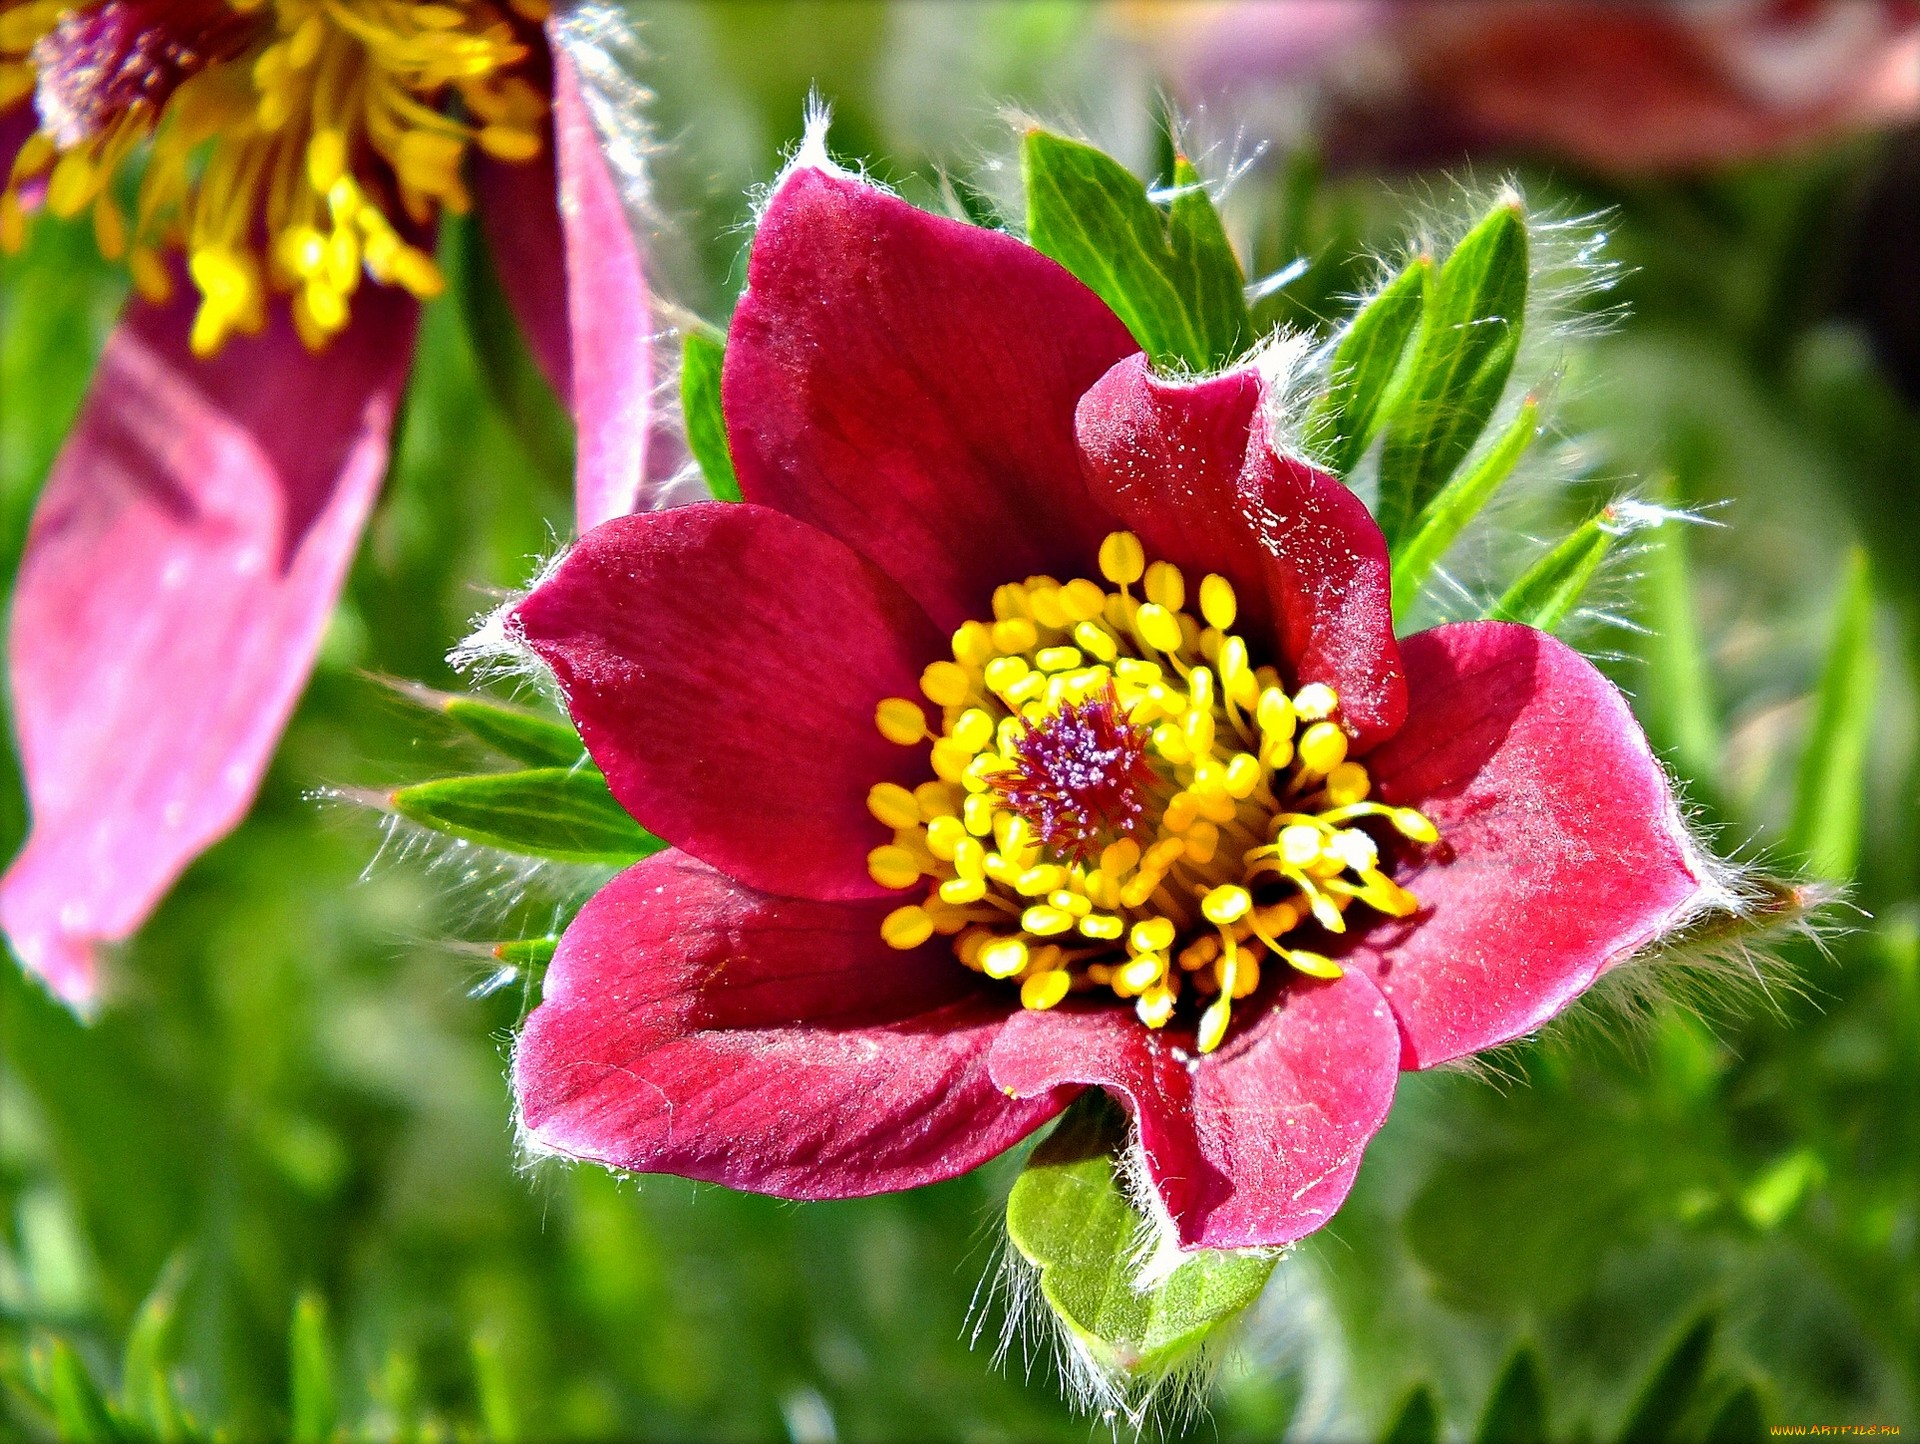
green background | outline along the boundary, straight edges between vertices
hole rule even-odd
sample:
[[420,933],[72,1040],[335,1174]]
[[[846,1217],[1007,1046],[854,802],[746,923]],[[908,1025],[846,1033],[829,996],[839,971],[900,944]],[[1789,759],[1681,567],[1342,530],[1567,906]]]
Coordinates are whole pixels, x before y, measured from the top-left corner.
[[[515,1424],[526,1437],[1086,1439],[1043,1353],[996,1368],[964,1328],[977,1286],[995,1272],[1010,1161],[915,1195],[800,1207],[661,1178],[630,1182],[517,1157],[504,1071],[520,990],[481,991],[490,960],[447,942],[536,925],[577,882],[398,840],[318,787],[386,785],[450,769],[464,754],[367,674],[457,684],[442,658],[497,590],[520,584],[569,527],[568,439],[547,398],[528,394],[464,224],[445,239],[456,293],[430,308],[391,478],[315,676],[247,824],[198,863],[115,967],[113,1003],[84,1029],[11,969],[0,969],[0,1362],[57,1333],[110,1381],[131,1320],[172,1260],[180,1285],[175,1364],[193,1412],[246,1438],[287,1428],[289,1315],[303,1290],[325,1302],[344,1423],[396,1439]],[[1470,1433],[1498,1369],[1517,1346],[1539,1351],[1556,1433],[1616,1434],[1655,1361],[1703,1314],[1719,1320],[1711,1383],[1681,1433],[1744,1380],[1776,1422],[1920,1425],[1920,997],[1912,665],[1920,650],[1920,420],[1853,321],[1896,304],[1901,265],[1868,259],[1875,189],[1911,160],[1912,141],[1863,140],[1693,181],[1602,182],[1562,163],[1520,166],[1534,202],[1605,217],[1629,318],[1576,351],[1558,396],[1555,474],[1479,534],[1461,576],[1480,599],[1604,496],[1653,475],[1714,523],[1685,529],[1689,617],[1707,664],[1694,674],[1673,612],[1677,555],[1622,552],[1574,632],[1622,681],[1723,851],[1792,863],[1796,787],[1849,550],[1870,556],[1877,687],[1847,704],[1870,739],[1864,766],[1821,775],[1819,802],[1860,800],[1850,905],[1832,911],[1825,948],[1795,944],[1766,995],[1575,1029],[1503,1056],[1496,1076],[1410,1075],[1342,1213],[1281,1266],[1223,1374],[1199,1438],[1375,1437],[1423,1380],[1450,1431]],[[741,279],[752,187],[770,180],[814,82],[836,106],[833,147],[920,200],[936,197],[942,167],[1008,195],[1003,100],[1085,118],[1098,137],[1147,162],[1146,90],[1117,84],[1078,6],[762,6],[643,6],[662,275],[677,301],[719,323]],[[25,253],[0,264],[0,552],[12,572],[33,502],[126,288],[81,227],[39,224]],[[1269,315],[1308,324],[1364,277],[1363,246],[1390,247],[1449,184],[1440,177],[1317,176],[1308,156],[1272,151],[1237,182],[1227,209],[1259,272],[1305,252],[1319,259]],[[6,778],[0,814],[9,850],[25,828],[17,778]]]

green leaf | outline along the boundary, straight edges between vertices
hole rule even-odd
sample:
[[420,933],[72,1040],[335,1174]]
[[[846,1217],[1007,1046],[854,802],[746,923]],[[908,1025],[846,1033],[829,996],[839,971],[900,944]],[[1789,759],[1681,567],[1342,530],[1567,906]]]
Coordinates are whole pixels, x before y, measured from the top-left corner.
[[1715,782],[1723,749],[1711,674],[1700,633],[1689,555],[1689,528],[1682,525],[1664,526],[1648,554],[1643,583],[1644,620],[1649,632],[1641,647],[1648,671],[1648,683],[1640,700],[1648,731],[1658,745],[1670,752],[1683,775],[1710,788]]
[[519,854],[567,862],[624,865],[659,851],[666,845],[638,825],[613,798],[601,773],[589,764],[574,768],[539,768],[524,771],[445,778],[402,787],[388,798],[391,810],[417,824],[464,840]]
[[180,1292],[186,1278],[188,1259],[184,1252],[172,1256],[138,1313],[129,1332],[122,1358],[120,1405],[122,1414],[157,1440],[170,1441],[188,1438],[191,1428],[176,1398],[169,1378],[167,1364]]
[[119,1424],[106,1400],[78,1355],[63,1339],[55,1338],[48,1344],[46,1396],[61,1439],[76,1444],[92,1444],[96,1441],[114,1441],[131,1437]]
[[1380,467],[1378,519],[1390,543],[1395,543],[1467,456],[1499,402],[1520,344],[1528,286],[1529,246],[1525,214],[1517,198],[1503,201],[1457,245],[1428,288],[1420,335],[1406,381],[1387,418]]
[[1430,1388],[1424,1384],[1417,1384],[1406,1395],[1386,1433],[1382,1437],[1382,1444],[1437,1444],[1440,1432],[1440,1419],[1437,1403]]
[[1418,256],[1348,321],[1332,357],[1328,390],[1314,404],[1307,434],[1326,438],[1326,459],[1338,475],[1349,476],[1373,438],[1382,419],[1380,410],[1422,313],[1433,266],[1432,256]]
[[1129,1138],[1125,1114],[1102,1091],[1090,1090],[1068,1110],[1049,1137],[1036,1149],[1008,1198],[1008,1236],[1023,1257],[1039,1269],[1042,1296],[1096,1365],[1118,1379],[1151,1383],[1192,1355],[1259,1296],[1278,1258],[1273,1252],[1198,1251],[1163,1281],[1145,1290],[1136,1286],[1144,1222],[1123,1193],[1118,1158]]
[[520,1414],[515,1403],[500,1339],[492,1333],[477,1333],[471,1338],[470,1349],[482,1436],[491,1444],[512,1444],[521,1437]]
[[1475,1437],[1479,1444],[1545,1444],[1549,1437],[1545,1386],[1538,1357],[1530,1347],[1523,1346],[1514,1353],[1502,1371],[1492,1391]]
[[1571,615],[1602,562],[1625,530],[1615,510],[1610,506],[1582,525],[1528,569],[1487,612],[1488,619],[1518,622],[1549,632],[1557,630]]
[[1684,1331],[1648,1379],[1619,1433],[1620,1444],[1659,1444],[1682,1437],[1682,1424],[1699,1401],[1717,1328],[1717,1320],[1709,1314],[1695,1321]]
[[1843,881],[1853,876],[1860,848],[1868,751],[1873,723],[1878,664],[1873,645],[1873,588],[1864,550],[1856,549],[1850,557],[1842,584],[1830,643],[1816,698],[1814,719],[1801,757],[1787,847],[1791,853],[1807,858],[1811,873],[1826,880]]
[[1472,468],[1456,474],[1426,505],[1410,527],[1406,539],[1394,549],[1392,588],[1395,616],[1398,620],[1417,597],[1431,570],[1503,484],[1538,433],[1538,403],[1529,396],[1506,431]]
[[690,327],[683,338],[681,383],[683,417],[688,448],[701,468],[711,492],[718,500],[739,502],[742,496],[730,456],[721,399],[721,380],[725,350],[725,336],[714,328]]
[[496,943],[491,948],[493,955],[502,962],[525,969],[542,970],[550,963],[557,948],[558,936],[544,936]]
[[295,1444],[323,1444],[334,1436],[338,1412],[326,1306],[323,1299],[309,1290],[299,1297],[293,1309],[289,1340],[291,1433]]
[[1761,1444],[1769,1438],[1765,1406],[1758,1391],[1751,1383],[1741,1383],[1716,1412],[1704,1436],[1708,1444]]
[[565,723],[475,695],[445,694],[440,705],[446,716],[480,742],[507,757],[530,767],[574,767],[585,758],[585,749],[574,729]]
[[1209,370],[1229,362],[1254,339],[1243,292],[1244,278],[1211,201],[1184,159],[1174,164],[1178,192],[1167,212],[1155,205],[1144,184],[1116,161],[1091,146],[1037,129],[1027,132],[1022,154],[1029,240],[1097,293],[1123,321],[1157,366]]

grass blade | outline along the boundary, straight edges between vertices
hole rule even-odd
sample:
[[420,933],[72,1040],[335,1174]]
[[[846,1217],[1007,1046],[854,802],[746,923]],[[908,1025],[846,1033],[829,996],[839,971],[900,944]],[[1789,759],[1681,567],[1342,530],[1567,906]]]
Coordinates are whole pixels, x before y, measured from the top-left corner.
[[1842,882],[1853,876],[1860,850],[1868,749],[1872,730],[1878,663],[1873,647],[1873,588],[1864,550],[1856,549],[1851,556],[1842,583],[1830,645],[1816,696],[1814,720],[1801,757],[1787,848],[1794,854],[1806,858],[1813,876]]
[[337,1422],[337,1407],[333,1359],[328,1335],[327,1313],[324,1301],[310,1290],[297,1299],[291,1318],[289,1347],[291,1435],[296,1444],[324,1444],[334,1436]]

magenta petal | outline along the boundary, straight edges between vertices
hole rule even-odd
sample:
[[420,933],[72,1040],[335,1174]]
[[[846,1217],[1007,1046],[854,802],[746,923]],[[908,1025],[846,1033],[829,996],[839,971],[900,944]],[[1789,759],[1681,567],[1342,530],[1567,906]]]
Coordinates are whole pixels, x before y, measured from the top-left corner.
[[166,307],[134,306],[108,343],[84,408],[38,501],[15,591],[9,636],[14,713],[33,820],[27,844],[0,885],[0,922],[23,962],[69,1003],[85,1007],[95,995],[94,944],[131,935],[185,865],[242,817],[307,676],[386,463],[390,423],[410,358],[417,306],[389,288],[363,288],[350,326],[319,356],[307,352],[279,310],[263,337],[234,339],[212,362],[192,359],[186,341],[195,299],[185,294]]
[[875,706],[888,696],[917,697],[919,671],[945,652],[945,642],[896,583],[823,532],[762,506],[708,503],[613,520],[589,533],[516,611],[514,624],[556,675],[584,740],[623,806],[667,841],[754,887],[785,895],[832,900],[886,895],[867,874],[866,854],[891,836],[867,811],[866,796],[877,781],[916,783],[930,776],[926,748],[890,744],[875,730]]
[[558,181],[549,126],[548,147],[529,162],[509,163],[476,152],[471,169],[477,214],[497,277],[532,356],[563,405],[572,406],[572,362],[565,243],[557,205]]
[[1137,344],[1102,302],[1061,267],[1009,235],[927,214],[861,180],[801,165],[780,184],[761,219],[727,350],[722,392],[732,453],[744,497],[811,522],[893,574],[943,629],[983,613],[995,585],[1035,573],[1084,574],[1109,523],[1089,501],[1072,440],[1073,407],[1084,389]]
[[1058,1112],[1067,1094],[1011,1101],[988,1080],[985,1054],[1009,1007],[955,961],[944,940],[904,955],[885,946],[877,931],[888,904],[830,904],[774,898],[750,891],[691,859],[670,851],[632,867],[595,896],[569,928],[545,977],[543,1001],[529,1019],[514,1056],[513,1081],[525,1130],[538,1149],[637,1171],[667,1172],[791,1198],[848,1197],[917,1186],[958,1175],[1006,1149]]
[[1423,905],[1415,918],[1370,929],[1346,958],[1372,972],[1403,1027],[1405,1067],[1428,1067],[1517,1038],[1561,1012],[1604,971],[1662,935],[1701,904],[1708,889],[1667,780],[1621,694],[1585,659],[1547,634],[1514,624],[1480,622],[1443,626],[1408,639],[1404,647],[1410,694],[1409,719],[1400,734],[1366,758],[1381,800],[1418,807],[1438,826],[1441,842],[1397,874]]
[[1169,560],[1191,573],[1190,586],[1206,572],[1219,572],[1234,584],[1250,628],[1274,628],[1281,657],[1298,683],[1323,682],[1340,696],[1342,719],[1362,749],[1392,734],[1405,715],[1406,693],[1392,622],[1389,559],[1384,539],[1361,501],[1335,478],[1274,449],[1270,440],[1264,384],[1251,367],[1190,383],[1154,377],[1143,355],[1116,364],[1080,401],[1077,413],[1079,443],[1094,498],[1140,536],[1149,556]]
[[1149,1031],[1125,1008],[1068,1006],[1049,1012],[1024,1012],[1010,1019],[989,1055],[993,1082],[1019,1097],[1043,1097],[1069,1082],[1103,1086],[1119,1096],[1135,1119],[1150,1178],[1185,1247],[1227,1248],[1284,1245],[1323,1226],[1348,1193],[1366,1144],[1387,1115],[1396,1084],[1400,1041],[1391,1012],[1365,977],[1351,973],[1332,983],[1292,981],[1272,1000],[1241,1005],[1219,1051],[1195,1058],[1190,1031]]

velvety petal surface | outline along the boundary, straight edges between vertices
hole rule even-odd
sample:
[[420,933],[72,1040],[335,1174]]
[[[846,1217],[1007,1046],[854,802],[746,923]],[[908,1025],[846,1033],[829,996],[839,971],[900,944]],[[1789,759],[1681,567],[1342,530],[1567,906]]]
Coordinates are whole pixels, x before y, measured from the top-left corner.
[[1622,695],[1590,663],[1555,638],[1518,624],[1478,622],[1445,626],[1411,637],[1403,644],[1411,702],[1403,731],[1366,759],[1379,799],[1421,808],[1439,828],[1441,842],[1402,866],[1395,875],[1423,904],[1416,916],[1369,929],[1344,959],[1373,975],[1402,1025],[1405,1068],[1427,1067],[1512,1040],[1560,1013],[1604,971],[1667,932],[1699,904],[1707,887],[1664,774]]
[[1285,1244],[1323,1226],[1348,1193],[1366,1145],[1389,1111],[1398,1073],[1399,1035],[1387,1004],[1364,976],[1351,973],[1334,982],[1297,981],[1241,1006],[1222,1046],[1212,1055],[1196,1056],[1190,1029],[1148,1030],[1124,1007],[1073,1004],[1047,1012],[1021,1012],[1009,1020],[989,1055],[993,1081],[1019,1097],[1046,1097],[1065,1083],[1100,1085],[1117,1095],[1136,1120],[1149,1176],[1185,1247],[1225,1248]]
[[95,996],[95,944],[129,936],[189,861],[243,816],[307,675],[387,461],[389,428],[409,363],[417,306],[389,288],[362,288],[351,325],[319,356],[306,351],[279,308],[265,335],[234,340],[211,362],[193,359],[186,344],[195,299],[187,289],[165,308],[136,303],[108,342],[85,405],[38,501],[14,594],[9,633],[11,693],[33,824],[25,847],[0,883],[0,922],[19,957],[61,997],[82,1008]]
[[887,696],[918,697],[918,673],[946,647],[917,605],[884,574],[825,533],[765,507],[711,502],[613,520],[585,535],[556,572],[516,609],[512,624],[555,673],[582,736],[617,797],[642,823],[676,846],[754,887],[789,896],[835,899],[893,896],[867,876],[866,854],[891,836],[866,810],[867,792],[883,779],[911,785],[930,777],[925,746],[901,747],[879,736],[874,707]]
[[761,218],[748,265],[748,286],[731,323],[722,395],[733,458],[744,497],[814,523],[894,575],[943,630],[984,612],[995,585],[1039,573],[1079,575],[1089,571],[1109,519],[1089,501],[1073,445],[1073,408],[1082,392],[1137,343],[1100,300],[1058,265],[1012,236],[928,214],[856,178],[803,163],[784,177]]
[[888,903],[830,904],[776,898],[753,892],[679,853],[667,852],[634,866],[596,895],[565,933],[516,1051],[512,1077],[526,1133],[544,1151],[637,1171],[668,1172],[790,1198],[847,1197],[916,1186],[952,1177],[1003,1151],[1060,1111],[1070,1093],[1010,1100],[987,1077],[986,1052],[1010,1005],[955,962],[944,939],[909,954],[887,948],[877,932]]
[[1076,423],[1086,474],[1096,500],[1141,537],[1149,556],[1172,561],[1188,573],[1191,587],[1207,572],[1218,572],[1235,585],[1250,642],[1266,631],[1296,681],[1330,684],[1341,697],[1341,718],[1362,749],[1391,734],[1406,714],[1405,685],[1392,624],[1389,559],[1384,539],[1362,502],[1336,478],[1276,451],[1271,442],[1264,382],[1250,366],[1191,383],[1154,377],[1143,355],[1117,363],[1078,403]]

